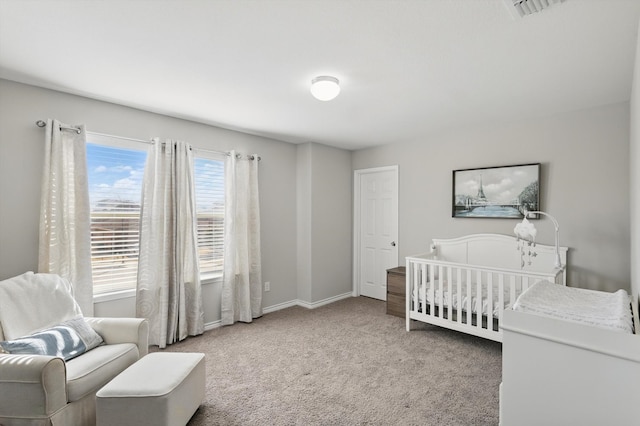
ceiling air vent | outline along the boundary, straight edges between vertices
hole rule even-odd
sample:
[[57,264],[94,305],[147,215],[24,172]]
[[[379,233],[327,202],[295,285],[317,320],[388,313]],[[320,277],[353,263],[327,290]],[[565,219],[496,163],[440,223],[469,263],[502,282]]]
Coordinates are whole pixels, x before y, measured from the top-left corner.
[[541,11],[551,6],[555,3],[559,3],[563,0],[504,0],[507,7],[510,11],[514,17],[524,17]]

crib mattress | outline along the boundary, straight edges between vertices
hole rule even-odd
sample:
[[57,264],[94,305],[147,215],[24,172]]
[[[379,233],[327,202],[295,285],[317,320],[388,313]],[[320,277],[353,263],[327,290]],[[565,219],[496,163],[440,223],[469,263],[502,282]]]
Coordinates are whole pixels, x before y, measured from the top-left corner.
[[633,324],[630,297],[626,291],[621,290],[611,293],[585,289],[562,286],[545,281],[540,281],[530,287],[521,294],[514,304],[513,310],[543,315],[568,321],[590,325],[626,333],[633,333]]
[[[447,308],[460,309],[467,312],[467,302],[469,295],[467,295],[467,287],[465,283],[461,287],[461,306],[458,308],[457,285],[452,285],[452,295],[450,299],[449,297],[448,285],[444,282],[441,300],[440,295],[440,291],[436,286],[434,299],[434,291],[431,286],[427,287],[426,292],[426,303],[428,306],[433,298],[435,306],[439,306],[439,301],[442,300],[443,307]],[[471,304],[471,313],[478,313],[479,310],[481,315],[488,315],[489,305],[488,290],[486,286],[482,287],[481,292],[480,304],[477,295],[477,287],[476,283],[472,283],[470,287]],[[492,315],[497,317],[500,311],[499,304],[499,286],[493,283],[492,290]],[[509,293],[508,288],[503,288],[503,300],[504,302],[503,309],[510,308],[509,299]],[[419,301],[425,300],[424,290],[419,286],[418,291],[420,296]],[[414,288],[414,301],[416,296]],[[451,307],[448,300],[451,299]]]

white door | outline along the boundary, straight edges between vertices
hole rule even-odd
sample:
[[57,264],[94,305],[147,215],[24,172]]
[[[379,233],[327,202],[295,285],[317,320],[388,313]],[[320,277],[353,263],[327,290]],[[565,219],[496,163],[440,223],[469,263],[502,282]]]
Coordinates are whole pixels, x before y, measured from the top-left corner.
[[386,270],[398,266],[398,246],[397,242],[398,226],[398,171],[397,166],[356,171],[355,184],[356,206],[355,229],[356,233],[355,266],[354,271],[359,294],[386,301]]

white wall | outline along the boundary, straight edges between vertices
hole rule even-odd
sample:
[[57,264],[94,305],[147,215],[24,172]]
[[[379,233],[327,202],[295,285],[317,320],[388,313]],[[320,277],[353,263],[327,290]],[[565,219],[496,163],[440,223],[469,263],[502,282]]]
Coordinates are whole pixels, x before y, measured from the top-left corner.
[[315,143],[298,145],[298,294],[300,299],[305,302],[314,303],[352,292],[351,270],[352,266],[352,185],[351,152]]
[[[39,204],[44,134],[34,123],[38,119],[56,118],[70,124],[84,123],[89,131],[147,140],[153,136],[186,140],[196,147],[225,151],[232,149],[260,154],[260,184],[263,280],[271,282],[271,291],[264,294],[264,307],[297,300],[296,275],[296,146],[288,143],[227,130],[108,103],[7,81],[0,79],[0,280],[37,268]],[[219,320],[219,282],[204,287],[205,323]],[[133,299],[100,303],[96,307],[96,315],[130,316],[135,312]]]
[[313,260],[312,267],[312,301],[316,302],[322,300],[352,292],[352,220],[353,190],[351,163],[351,152],[318,144],[312,144],[312,256]]
[[[629,151],[629,103],[622,103],[597,108],[555,115],[544,119],[525,119],[514,123],[460,129],[446,134],[432,136],[410,143],[400,143],[353,152],[353,170],[399,164],[399,265],[406,255],[427,252],[430,239],[438,237],[448,238],[473,233],[490,232],[512,234],[516,220],[451,218],[452,170],[529,163],[542,163],[541,190],[541,209],[555,216],[559,223],[561,245],[570,246],[568,284],[575,286],[604,290],[629,289],[630,276]],[[536,222],[539,242],[549,244],[554,242],[553,226],[547,218]]]
[[312,183],[311,168],[312,160],[311,143],[298,145],[297,154],[297,239],[297,294],[300,299],[308,302],[312,302],[312,240],[312,204],[311,199]]

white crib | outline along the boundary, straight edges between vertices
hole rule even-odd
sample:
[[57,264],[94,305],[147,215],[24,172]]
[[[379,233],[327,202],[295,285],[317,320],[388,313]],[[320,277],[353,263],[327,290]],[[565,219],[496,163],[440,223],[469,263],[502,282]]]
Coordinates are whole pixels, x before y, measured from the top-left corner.
[[[431,253],[406,257],[406,330],[410,331],[411,319],[502,342],[502,331],[499,326],[505,309],[511,306],[522,292],[538,281],[545,280],[566,286],[566,269],[555,267],[555,247],[541,244],[531,246],[510,236],[497,234],[476,234],[450,239],[434,239]],[[560,247],[561,264],[566,265],[567,247]]]

